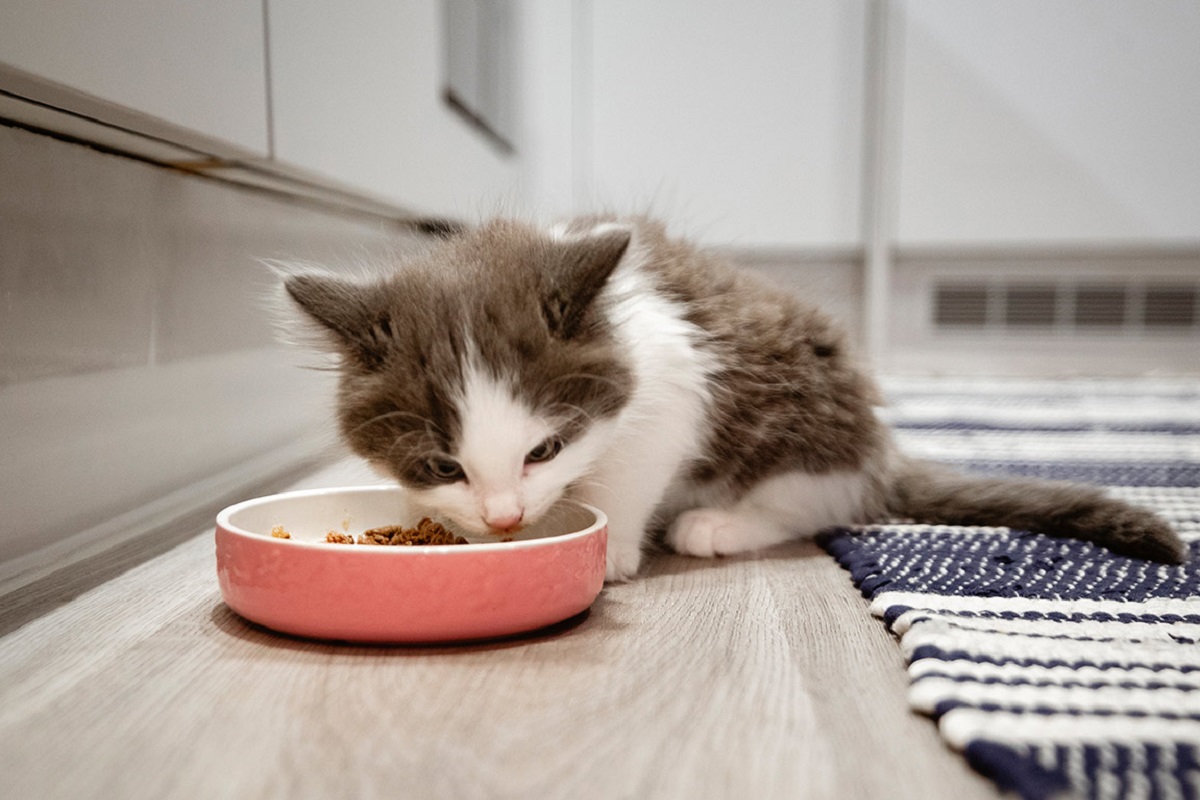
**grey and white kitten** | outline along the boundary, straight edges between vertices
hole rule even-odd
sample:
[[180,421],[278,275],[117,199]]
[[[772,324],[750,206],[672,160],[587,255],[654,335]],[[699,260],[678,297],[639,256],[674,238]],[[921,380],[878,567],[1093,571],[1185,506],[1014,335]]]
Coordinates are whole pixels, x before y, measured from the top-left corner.
[[665,232],[662,226],[644,219],[586,218],[545,229],[514,220],[498,220],[454,237],[378,279],[358,282],[317,273],[291,275],[285,290],[320,329],[340,359],[339,424],[351,449],[412,491],[427,506],[475,533],[504,533],[539,518],[566,495],[603,508],[610,522],[606,577],[625,580],[638,572],[647,544],[659,532],[677,552],[700,556],[737,553],[816,533],[827,526],[902,517],[930,523],[1006,526],[1096,542],[1124,554],[1177,564],[1186,554],[1180,538],[1153,513],[1106,497],[1095,488],[1055,483],[970,477],[900,455],[874,409],[879,397],[874,384],[849,356],[843,335],[821,312]]

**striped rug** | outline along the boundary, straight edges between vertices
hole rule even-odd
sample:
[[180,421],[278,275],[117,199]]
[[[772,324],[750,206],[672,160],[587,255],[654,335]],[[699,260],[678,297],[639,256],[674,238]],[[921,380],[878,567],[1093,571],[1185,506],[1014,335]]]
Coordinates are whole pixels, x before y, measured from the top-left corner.
[[820,539],[870,601],[870,608],[896,635],[909,664],[911,708],[935,718],[945,741],[1000,787],[1025,798],[1199,798],[1200,787],[1200,380],[1022,382],[970,380],[888,381],[889,415],[905,451],[973,471],[1086,481],[1109,486],[1112,494],[1159,511],[1189,543],[1193,561],[1182,567],[1168,567],[1117,556],[1088,543],[1059,540],[1016,530],[891,524],[830,532]]

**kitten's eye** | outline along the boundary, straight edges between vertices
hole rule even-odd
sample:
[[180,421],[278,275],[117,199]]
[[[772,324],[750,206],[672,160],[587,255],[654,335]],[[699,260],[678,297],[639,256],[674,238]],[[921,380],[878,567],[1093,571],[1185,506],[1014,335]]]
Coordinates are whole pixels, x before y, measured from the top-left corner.
[[525,458],[525,463],[528,464],[548,461],[554,458],[561,450],[563,446],[562,440],[556,436],[552,436],[543,441],[529,452]]
[[425,466],[426,470],[431,476],[440,481],[450,482],[460,480],[464,478],[465,474],[460,464],[452,459],[435,457],[427,460]]

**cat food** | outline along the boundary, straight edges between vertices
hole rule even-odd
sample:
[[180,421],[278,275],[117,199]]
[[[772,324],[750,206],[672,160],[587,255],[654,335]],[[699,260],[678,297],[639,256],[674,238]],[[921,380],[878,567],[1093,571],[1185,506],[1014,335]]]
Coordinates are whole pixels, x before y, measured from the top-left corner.
[[412,529],[401,526],[386,526],[367,530],[359,536],[357,544],[410,546],[417,545],[439,545],[468,544],[467,539],[454,534],[442,525],[428,518],[424,518]]
[[453,533],[442,525],[428,518],[423,518],[415,528],[406,528],[400,525],[386,526],[366,530],[355,539],[351,534],[334,531],[328,531],[324,541],[331,544],[386,545],[411,546],[420,545],[454,545],[469,544],[466,539]]
[[[351,534],[331,530],[326,534],[324,542],[334,544],[357,545],[394,545],[405,546],[428,545],[456,545],[469,544],[466,539],[453,533],[442,525],[429,518],[423,518],[415,528],[408,528],[398,525],[380,527],[366,530],[355,539]],[[271,536],[276,538],[291,539],[290,533],[281,525],[276,525],[271,530]]]

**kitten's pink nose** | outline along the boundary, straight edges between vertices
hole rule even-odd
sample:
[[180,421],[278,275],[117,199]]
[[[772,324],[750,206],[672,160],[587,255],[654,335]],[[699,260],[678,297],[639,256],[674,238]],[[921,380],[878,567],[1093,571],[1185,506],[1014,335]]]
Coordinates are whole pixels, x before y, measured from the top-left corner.
[[500,514],[485,516],[485,521],[488,526],[493,529],[503,531],[508,531],[518,526],[523,518],[523,510],[518,509],[514,511],[507,511]]
[[508,491],[501,491],[483,495],[482,516],[485,523],[494,530],[505,531],[513,529],[522,521],[524,514],[524,505],[520,497],[516,492]]

